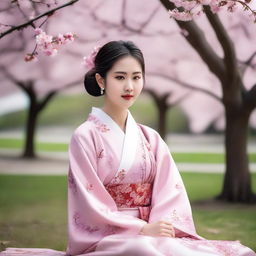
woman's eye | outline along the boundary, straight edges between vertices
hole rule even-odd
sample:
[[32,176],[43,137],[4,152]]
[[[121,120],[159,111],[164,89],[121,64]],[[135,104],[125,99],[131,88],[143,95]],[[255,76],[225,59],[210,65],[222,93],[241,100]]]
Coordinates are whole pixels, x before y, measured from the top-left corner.
[[121,80],[125,78],[122,76],[116,76],[116,79]]
[[135,76],[134,79],[137,80],[141,78],[140,76]]

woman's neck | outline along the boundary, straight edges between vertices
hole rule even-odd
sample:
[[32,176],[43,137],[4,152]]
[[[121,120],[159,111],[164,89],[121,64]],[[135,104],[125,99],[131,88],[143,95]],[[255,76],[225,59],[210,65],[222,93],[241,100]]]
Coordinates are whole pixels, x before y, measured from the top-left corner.
[[102,108],[102,110],[110,116],[118,125],[125,133],[126,121],[128,112],[127,109],[119,109],[115,107],[112,107],[104,105]]

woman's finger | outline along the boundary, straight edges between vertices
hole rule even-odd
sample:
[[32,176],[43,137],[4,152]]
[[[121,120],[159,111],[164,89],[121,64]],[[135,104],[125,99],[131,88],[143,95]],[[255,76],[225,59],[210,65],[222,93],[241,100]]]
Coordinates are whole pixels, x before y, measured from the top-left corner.
[[171,222],[166,221],[162,221],[161,224],[164,225],[173,226]]
[[175,236],[175,234],[174,233],[166,232],[162,231],[160,234],[160,236],[169,237],[170,237],[174,238]]
[[175,236],[175,232],[174,229],[161,229],[160,234],[164,233],[173,236],[171,237]]
[[162,228],[175,230],[174,229],[174,228],[172,224],[169,224],[164,223],[160,224],[161,229]]

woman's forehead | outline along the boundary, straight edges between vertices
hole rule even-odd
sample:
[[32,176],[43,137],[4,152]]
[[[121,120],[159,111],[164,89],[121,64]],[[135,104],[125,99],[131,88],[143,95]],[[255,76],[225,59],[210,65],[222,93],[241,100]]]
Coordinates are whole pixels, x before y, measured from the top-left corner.
[[136,73],[140,72],[141,74],[142,70],[141,66],[139,62],[136,58],[135,58],[131,56],[126,56],[122,58],[121,58],[115,62],[112,68],[111,67],[111,72],[117,73],[115,72],[124,73]]

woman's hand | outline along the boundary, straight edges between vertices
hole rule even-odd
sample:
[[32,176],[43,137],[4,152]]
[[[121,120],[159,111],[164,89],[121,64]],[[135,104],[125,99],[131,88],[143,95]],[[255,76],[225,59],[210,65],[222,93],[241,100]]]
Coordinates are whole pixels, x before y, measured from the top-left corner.
[[140,234],[144,235],[153,236],[158,236],[171,237],[175,237],[175,231],[171,223],[166,221],[159,221],[157,222],[144,225],[140,232]]

